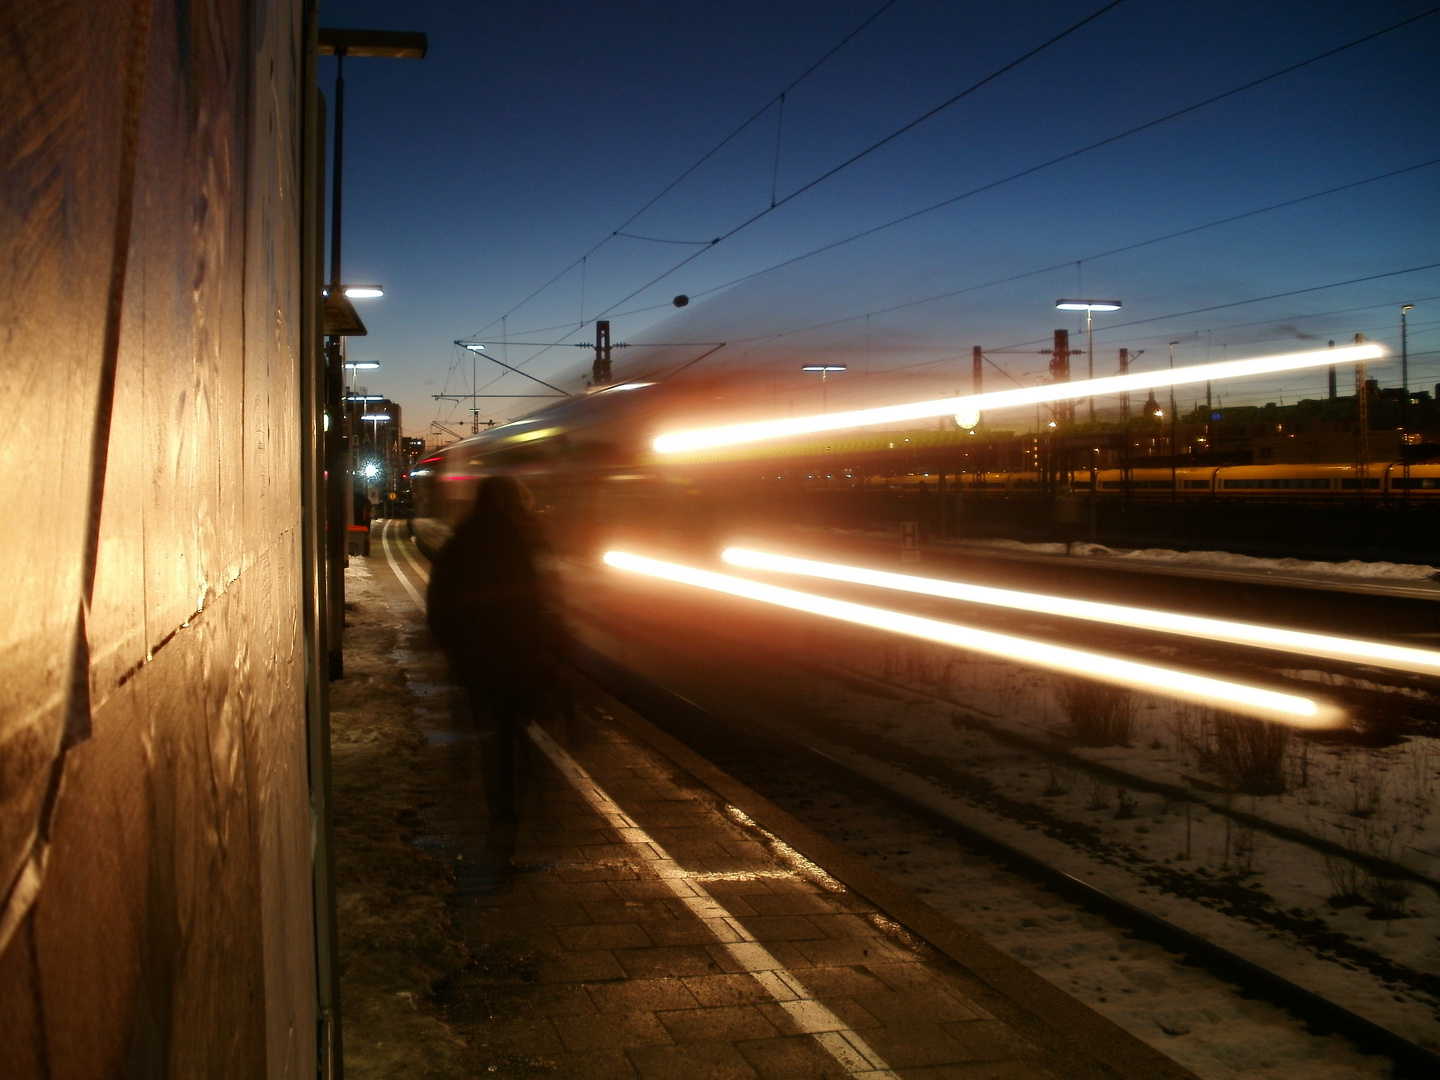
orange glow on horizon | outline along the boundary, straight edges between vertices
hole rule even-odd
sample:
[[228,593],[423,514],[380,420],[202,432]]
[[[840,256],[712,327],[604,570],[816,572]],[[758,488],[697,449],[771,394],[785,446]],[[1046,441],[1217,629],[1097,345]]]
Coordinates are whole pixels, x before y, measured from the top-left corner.
[[1065,673],[1123,685],[1298,727],[1323,728],[1338,726],[1344,721],[1338,710],[1299,696],[1105,655],[992,632],[798,591],[614,550],[604,553],[603,562],[614,568],[817,615],[1030,664]]

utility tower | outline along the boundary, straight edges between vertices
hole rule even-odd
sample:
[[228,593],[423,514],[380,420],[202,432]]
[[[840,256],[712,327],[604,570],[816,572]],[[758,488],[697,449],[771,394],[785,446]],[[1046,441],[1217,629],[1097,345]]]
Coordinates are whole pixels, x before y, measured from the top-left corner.
[[596,325],[595,355],[592,371],[592,384],[597,386],[609,383],[611,379],[611,353],[610,324],[609,320],[597,320]]
[[[1080,354],[1082,350],[1069,348],[1069,334],[1067,329],[1057,328],[1054,332],[1054,344],[1051,350],[1042,350],[1042,354],[1050,356],[1049,370],[1052,382],[1070,382],[1070,357]],[[1056,420],[1074,421],[1074,403],[1058,403],[1053,407]]]

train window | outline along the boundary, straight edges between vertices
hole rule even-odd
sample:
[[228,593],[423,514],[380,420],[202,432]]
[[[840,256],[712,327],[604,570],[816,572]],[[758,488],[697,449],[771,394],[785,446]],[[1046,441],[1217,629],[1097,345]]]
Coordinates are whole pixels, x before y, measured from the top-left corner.
[[1187,479],[1183,481],[1183,488],[1187,490],[1195,490],[1199,489],[1208,490],[1211,485],[1209,480],[1199,480]]
[[[1341,489],[1353,490],[1360,486],[1355,478],[1346,478],[1341,480]],[[1372,477],[1370,478],[1365,478],[1363,485],[1365,489],[1378,489],[1381,483],[1379,477]]]
[[1406,478],[1402,476],[1392,476],[1391,483],[1392,488],[1398,490],[1440,490],[1440,478],[1434,477],[1414,477]]
[[[1265,478],[1249,478],[1247,479],[1222,479],[1222,488],[1229,490],[1274,490],[1278,489],[1329,490],[1331,485],[1328,478],[1273,479]],[[1344,482],[1353,486],[1353,482]]]

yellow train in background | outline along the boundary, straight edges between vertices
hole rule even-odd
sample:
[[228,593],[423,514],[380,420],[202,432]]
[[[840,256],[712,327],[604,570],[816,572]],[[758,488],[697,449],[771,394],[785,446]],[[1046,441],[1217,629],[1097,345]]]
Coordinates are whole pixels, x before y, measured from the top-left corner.
[[[1411,464],[1381,462],[1359,467],[1353,464],[1255,465],[1131,469],[1128,476],[1120,469],[1098,469],[1094,486],[1102,496],[1165,497],[1303,501],[1338,500],[1360,497],[1388,499],[1423,499],[1440,503],[1440,463]],[[950,492],[986,495],[1034,495],[1042,490],[1042,477],[1034,471],[946,472],[943,487]],[[939,473],[914,473],[894,476],[816,475],[810,481],[839,487],[856,486],[866,490],[923,493],[939,490]],[[1092,490],[1092,472],[1080,468],[1061,474],[1060,487],[1077,493]]]

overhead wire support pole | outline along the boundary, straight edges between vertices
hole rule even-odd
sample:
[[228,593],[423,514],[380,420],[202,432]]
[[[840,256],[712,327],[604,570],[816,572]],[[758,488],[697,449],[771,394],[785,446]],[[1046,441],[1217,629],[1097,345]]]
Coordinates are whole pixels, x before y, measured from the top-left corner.
[[547,388],[555,391],[558,395],[566,397],[573,396],[568,392],[526,372],[519,368],[508,364],[486,353],[484,345],[480,343],[457,340],[455,344],[477,355],[484,354],[484,358],[507,370],[520,375]]

